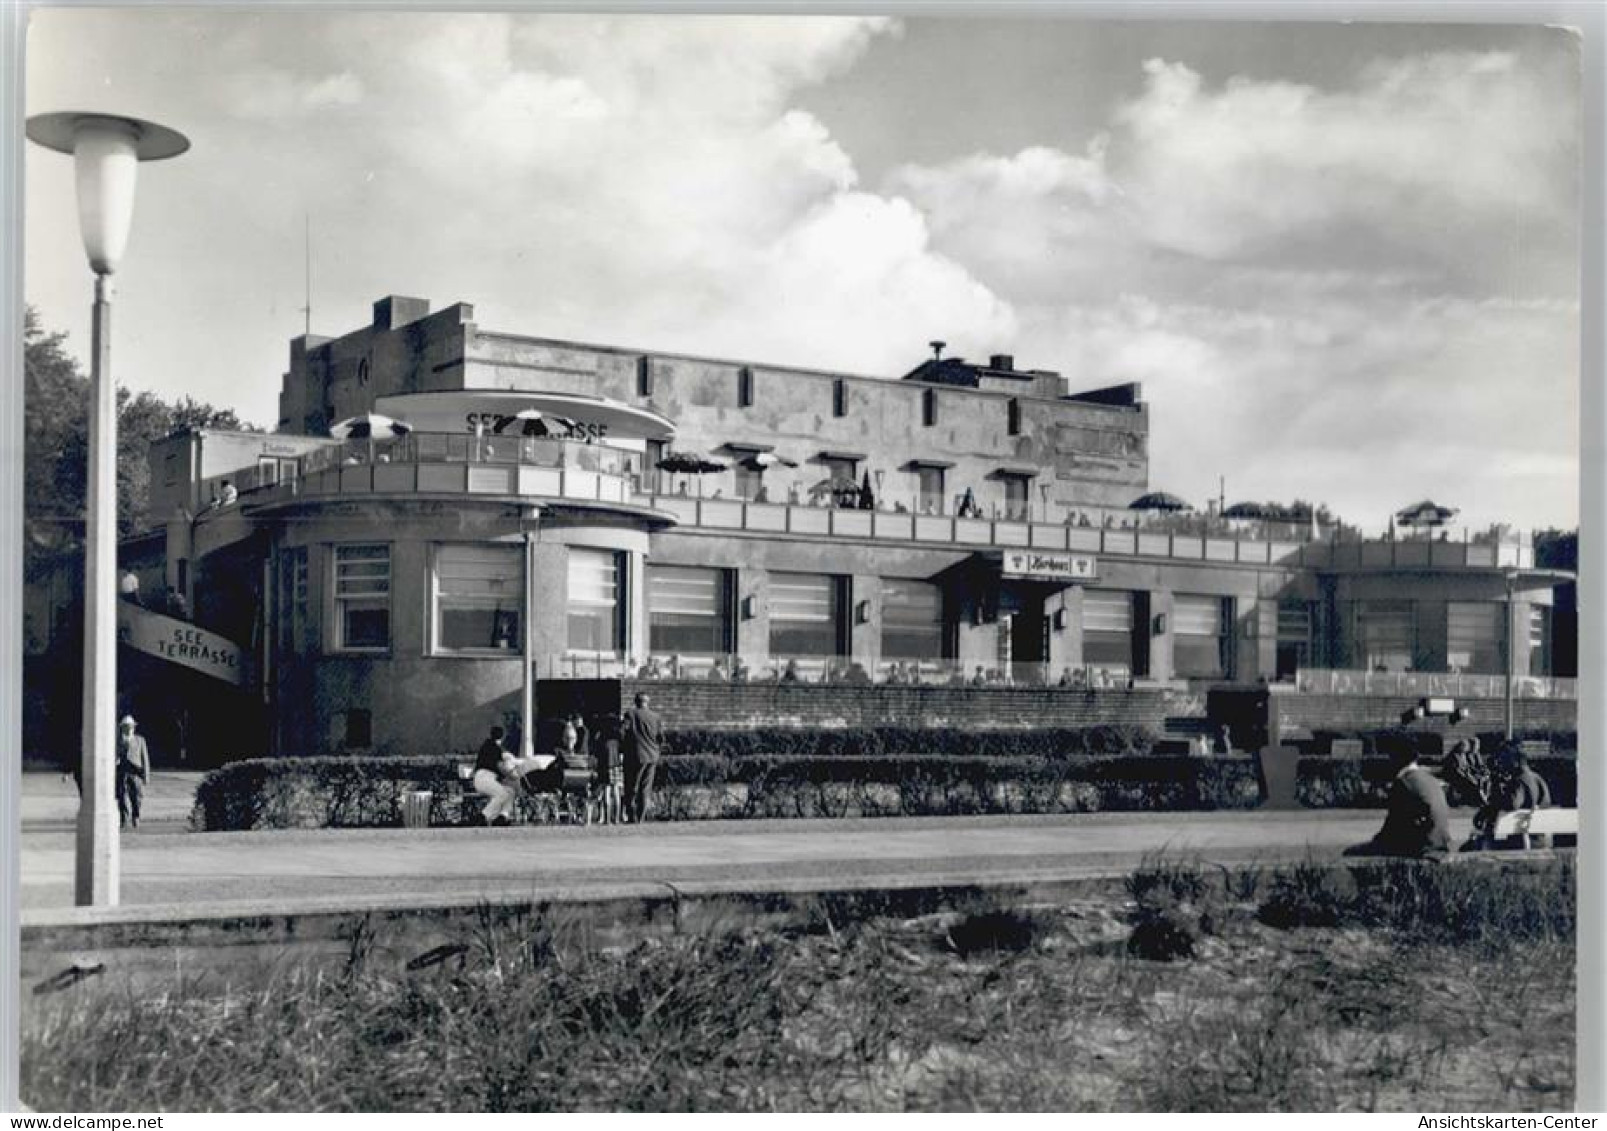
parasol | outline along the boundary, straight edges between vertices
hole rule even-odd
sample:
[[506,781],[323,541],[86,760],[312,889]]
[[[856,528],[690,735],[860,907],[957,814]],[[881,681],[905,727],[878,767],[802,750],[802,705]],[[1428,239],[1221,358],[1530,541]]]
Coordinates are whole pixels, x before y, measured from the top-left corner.
[[1437,504],[1426,499],[1400,510],[1394,516],[1394,521],[1404,527],[1435,527],[1442,526],[1452,517],[1458,513],[1457,509]]
[[372,439],[378,436],[399,436],[411,431],[411,426],[403,422],[381,414],[371,412],[338,422],[330,428],[329,432],[332,437],[339,439]]
[[579,427],[578,422],[570,418],[532,408],[526,408],[508,416],[499,417],[492,430],[499,435],[512,431],[523,437],[548,437],[571,434]]
[[699,494],[701,497],[701,476],[706,473],[717,472],[726,470],[727,465],[719,461],[697,453],[689,452],[672,452],[667,454],[657,462],[656,467],[672,473],[695,475],[699,477]]
[[1144,494],[1129,504],[1129,509],[1139,511],[1176,512],[1194,509],[1184,500],[1169,493],[1157,491]]

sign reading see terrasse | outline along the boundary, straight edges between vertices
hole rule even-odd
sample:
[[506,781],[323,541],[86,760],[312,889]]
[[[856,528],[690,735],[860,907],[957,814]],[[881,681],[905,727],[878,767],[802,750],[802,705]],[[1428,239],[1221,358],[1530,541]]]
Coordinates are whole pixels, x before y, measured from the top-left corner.
[[243,678],[240,648],[230,640],[185,622],[120,601],[118,605],[118,640],[140,651],[193,669],[228,683],[239,684]]
[[1055,553],[1025,550],[1004,551],[1002,571],[1003,576],[1067,582],[1090,581],[1098,578],[1097,559],[1090,555]]

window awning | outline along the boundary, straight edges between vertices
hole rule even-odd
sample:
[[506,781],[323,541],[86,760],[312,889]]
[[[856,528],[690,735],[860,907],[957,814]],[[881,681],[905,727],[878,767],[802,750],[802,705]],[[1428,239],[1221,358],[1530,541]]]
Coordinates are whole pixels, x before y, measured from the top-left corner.
[[995,469],[987,474],[986,478],[990,479],[1023,478],[1037,478],[1040,474],[1040,470],[1034,467],[1026,466],[1004,466]]
[[833,460],[864,461],[869,457],[863,452],[859,452],[836,450],[821,450],[814,459],[818,461]]
[[919,458],[907,460],[902,466],[901,470],[934,469],[949,469],[957,466],[953,461]]
[[727,441],[720,447],[736,456],[771,452],[775,449],[773,444],[758,443],[743,441]]

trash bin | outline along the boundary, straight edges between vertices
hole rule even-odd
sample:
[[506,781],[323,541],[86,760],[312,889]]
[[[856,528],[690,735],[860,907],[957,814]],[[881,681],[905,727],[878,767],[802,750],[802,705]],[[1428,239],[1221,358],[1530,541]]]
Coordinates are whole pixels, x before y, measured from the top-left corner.
[[429,791],[411,791],[402,795],[403,826],[409,828],[424,828],[430,826],[430,812],[434,794]]

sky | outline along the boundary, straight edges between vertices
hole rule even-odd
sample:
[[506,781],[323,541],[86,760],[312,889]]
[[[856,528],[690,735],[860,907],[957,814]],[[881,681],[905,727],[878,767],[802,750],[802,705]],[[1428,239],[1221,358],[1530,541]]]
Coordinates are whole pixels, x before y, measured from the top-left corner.
[[[138,9],[36,11],[28,35],[27,112],[97,108],[161,121],[192,138],[188,155],[142,166],[132,239],[118,280],[112,356],[120,385],[211,402],[272,428],[291,339],[304,331],[310,230],[311,330],[334,337],[368,323],[372,301],[392,293],[474,305],[479,326],[490,330],[898,378],[943,338],[962,357],[1012,353],[1021,367],[1059,370],[1074,391],[1139,380],[1151,410],[1150,484],[1191,500],[1317,500],[1365,528],[1424,496],[1457,508],[1471,525],[1575,526],[1578,512],[1580,63],[1576,36],[1545,27],[1098,21],[1075,18],[696,16]],[[28,147],[25,291],[45,323],[86,360],[91,282],[78,234],[70,158]]]

